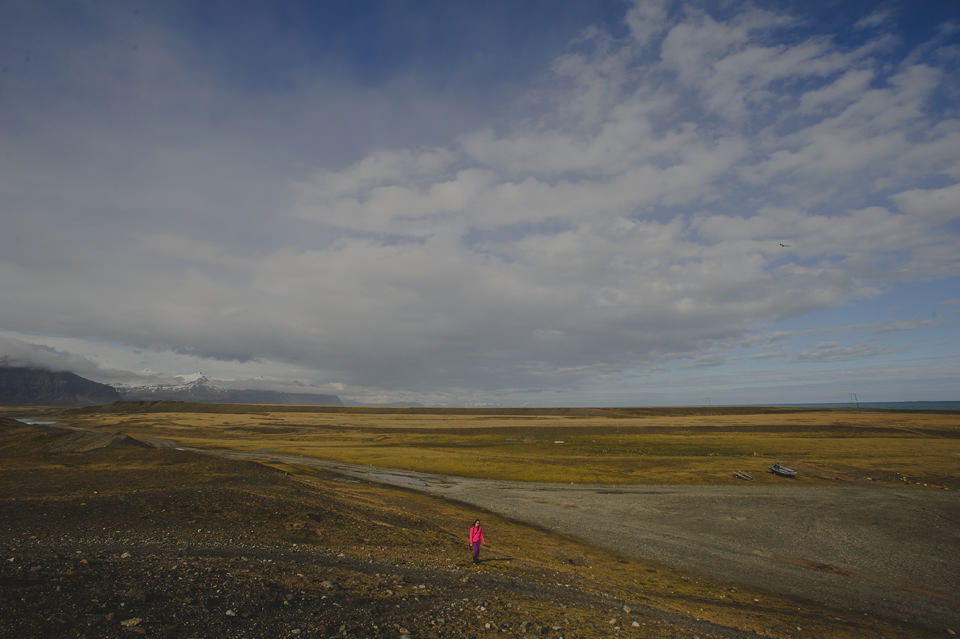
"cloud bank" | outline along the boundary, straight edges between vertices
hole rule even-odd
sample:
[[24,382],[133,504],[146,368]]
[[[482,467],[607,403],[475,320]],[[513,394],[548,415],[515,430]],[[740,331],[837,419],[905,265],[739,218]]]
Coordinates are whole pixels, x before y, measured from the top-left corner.
[[[368,401],[420,399],[426,403],[627,403],[633,384],[703,384],[701,378],[676,376],[682,368],[726,365],[729,376],[758,353],[787,365],[875,360],[908,349],[853,330],[852,344],[833,341],[822,326],[811,341],[791,321],[859,304],[913,283],[957,283],[960,204],[960,60],[955,23],[945,23],[918,42],[898,33],[895,13],[855,15],[843,35],[822,29],[815,12],[747,8],[722,12],[673,3],[637,2],[613,25],[587,26],[521,87],[490,89],[513,106],[465,103],[401,71],[372,87],[335,72],[296,68],[281,86],[258,86],[210,54],[197,40],[150,17],[92,16],[106,38],[39,27],[29,50],[46,41],[53,53],[14,51],[12,80],[0,95],[9,117],[0,134],[6,153],[0,162],[4,232],[0,241],[0,322],[9,352],[49,354],[56,339],[70,340],[62,360],[111,378],[142,377],[161,366],[196,366],[229,377],[269,377],[271,385],[303,384]],[[938,330],[956,330],[956,311],[944,306]],[[949,365],[938,379],[946,389],[959,378]],[[859,309],[833,329],[863,322]],[[659,396],[639,394],[637,402],[659,403]]]

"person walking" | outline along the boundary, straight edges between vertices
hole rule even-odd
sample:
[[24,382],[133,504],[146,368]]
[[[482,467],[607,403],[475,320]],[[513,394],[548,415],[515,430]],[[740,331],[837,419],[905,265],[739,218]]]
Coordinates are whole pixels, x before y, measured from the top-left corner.
[[486,544],[482,528],[479,520],[475,520],[475,521],[469,532],[469,540],[473,550],[473,563],[479,563],[480,543]]

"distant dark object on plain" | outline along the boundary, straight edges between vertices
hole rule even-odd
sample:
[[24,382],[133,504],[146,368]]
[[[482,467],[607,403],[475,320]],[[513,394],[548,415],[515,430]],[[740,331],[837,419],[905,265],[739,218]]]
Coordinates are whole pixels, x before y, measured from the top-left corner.
[[785,477],[792,478],[796,478],[797,474],[797,471],[782,465],[780,463],[776,463],[769,467],[772,473]]

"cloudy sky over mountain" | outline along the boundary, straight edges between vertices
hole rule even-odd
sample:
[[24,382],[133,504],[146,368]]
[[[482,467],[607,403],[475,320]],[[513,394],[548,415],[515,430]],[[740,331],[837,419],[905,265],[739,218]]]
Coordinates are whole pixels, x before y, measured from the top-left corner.
[[197,371],[238,385],[337,393],[346,401],[474,405],[599,405],[830,402],[960,399],[960,7],[943,2],[582,2],[576,0],[371,2],[0,2],[0,358],[70,370],[104,383],[169,381]]

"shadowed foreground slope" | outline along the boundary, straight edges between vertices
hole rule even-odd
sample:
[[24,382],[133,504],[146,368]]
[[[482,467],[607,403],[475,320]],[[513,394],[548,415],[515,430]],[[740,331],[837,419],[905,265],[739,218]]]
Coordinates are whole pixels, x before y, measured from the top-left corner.
[[0,636],[35,637],[147,636],[152,637],[230,636],[235,637],[561,637],[923,636],[923,631],[715,584],[703,583],[654,566],[622,559],[540,530],[484,514],[490,543],[478,568],[469,563],[464,534],[477,511],[422,495],[305,469],[297,476],[259,465],[169,449],[146,448],[132,440],[105,437],[102,448],[74,432],[23,426],[4,419],[0,425],[0,608]]

